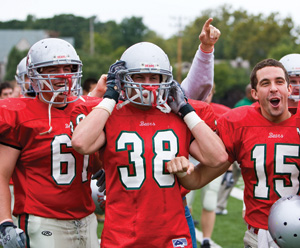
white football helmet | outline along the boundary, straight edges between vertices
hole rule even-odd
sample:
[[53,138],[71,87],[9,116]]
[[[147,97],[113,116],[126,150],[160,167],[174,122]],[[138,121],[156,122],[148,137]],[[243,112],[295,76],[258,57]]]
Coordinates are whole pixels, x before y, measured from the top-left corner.
[[[280,59],[279,61],[282,63],[289,75],[292,87],[292,92],[289,98],[294,100],[295,101],[299,101],[300,99],[300,54],[288,54]],[[297,81],[297,83],[292,82],[294,81]]]
[[106,196],[103,192],[99,192],[98,190],[98,186],[96,185],[97,181],[98,180],[91,180],[91,182],[92,198],[94,202],[96,207],[95,212],[96,214],[103,215],[105,211]]
[[[73,46],[65,40],[54,38],[48,38],[36,42],[30,49],[27,56],[27,63],[28,77],[30,78],[33,87],[36,92],[41,94],[44,101],[53,104],[60,104],[63,102],[55,102],[54,99],[59,94],[65,96],[63,103],[75,102],[80,96],[82,69],[82,63]],[[54,74],[43,74],[43,68],[56,65],[72,65],[72,73]],[[53,81],[63,79],[65,79],[65,86],[59,88],[56,91],[53,86]],[[46,93],[47,92],[52,92],[54,97],[50,100],[45,99],[42,93]],[[70,101],[66,98],[73,95],[78,97]],[[44,88],[46,84],[47,88]]]
[[33,98],[34,98],[36,94],[32,86],[31,85],[30,81],[26,81],[25,75],[26,77],[27,75],[26,62],[26,58],[28,57],[24,57],[19,63],[17,67],[15,78],[17,82],[21,89],[21,92],[24,97]]
[[283,197],[276,201],[271,208],[268,219],[268,228],[271,235],[275,242],[282,248],[298,248],[300,245],[300,195],[293,195],[291,196]]
[[[148,42],[140,42],[128,48],[123,54],[120,59],[126,62],[125,65],[127,69],[121,78],[123,94],[122,96],[125,101],[129,101],[135,104],[146,106],[159,106],[165,104],[169,93],[169,89],[173,79],[172,70],[168,57],[162,49],[156,45]],[[161,80],[160,84],[150,84],[134,82],[130,76],[134,74],[142,74],[144,73],[152,73],[161,75]]]

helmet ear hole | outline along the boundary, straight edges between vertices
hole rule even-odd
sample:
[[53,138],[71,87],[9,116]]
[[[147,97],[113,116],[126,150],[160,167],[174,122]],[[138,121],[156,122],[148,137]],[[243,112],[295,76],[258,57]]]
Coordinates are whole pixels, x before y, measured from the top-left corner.
[[283,197],[276,201],[271,208],[268,219],[268,228],[271,235],[275,242],[282,248],[294,248],[299,247],[300,241],[300,196],[298,195],[289,196]]

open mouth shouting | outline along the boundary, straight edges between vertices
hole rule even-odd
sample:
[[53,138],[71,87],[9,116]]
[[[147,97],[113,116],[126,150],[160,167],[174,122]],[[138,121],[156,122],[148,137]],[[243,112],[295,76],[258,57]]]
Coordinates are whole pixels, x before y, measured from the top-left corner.
[[281,99],[279,96],[271,96],[273,97],[269,97],[269,101],[272,107],[276,108],[279,107],[279,106]]

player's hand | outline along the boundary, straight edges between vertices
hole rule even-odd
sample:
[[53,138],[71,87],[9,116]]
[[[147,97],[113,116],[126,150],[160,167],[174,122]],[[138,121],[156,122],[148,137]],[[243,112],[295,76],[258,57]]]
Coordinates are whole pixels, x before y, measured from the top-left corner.
[[187,98],[185,95],[183,90],[180,85],[177,81],[173,80],[170,87],[169,94],[167,102],[171,109],[175,114],[177,114],[183,118],[186,114],[194,110],[188,103]]
[[175,174],[179,177],[182,177],[188,174],[191,174],[194,170],[194,166],[186,157],[182,156],[180,157],[176,157],[171,160],[172,161],[167,162],[167,169],[171,174]]
[[12,222],[6,221],[0,225],[0,237],[4,248],[25,248],[26,241],[26,237],[23,230],[20,229],[15,226]]
[[94,88],[92,92],[90,92],[88,96],[97,97],[102,98],[104,95],[107,89],[106,83],[107,79],[107,74],[102,74],[97,83],[95,88]]
[[121,79],[124,73],[126,72],[125,61],[123,61],[119,60],[110,66],[107,77],[107,81],[106,84],[107,88],[103,98],[107,98],[114,99],[117,103],[121,90]]
[[199,40],[201,41],[201,49],[206,52],[212,52],[214,45],[218,40],[221,34],[220,30],[213,26],[211,23],[213,20],[213,18],[209,18],[205,23],[199,36]]
[[99,171],[95,173],[92,177],[93,180],[97,179],[97,181],[96,185],[99,187],[98,190],[100,193],[105,195],[106,193],[106,188],[105,173],[104,169],[100,169]]
[[225,189],[231,188],[233,186],[234,182],[233,175],[232,171],[226,171],[223,177],[221,184],[223,185],[225,182]]

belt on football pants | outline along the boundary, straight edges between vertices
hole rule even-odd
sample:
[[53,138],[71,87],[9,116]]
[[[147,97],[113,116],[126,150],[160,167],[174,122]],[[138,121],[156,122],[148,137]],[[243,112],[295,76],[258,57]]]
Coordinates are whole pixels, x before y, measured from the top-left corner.
[[250,231],[257,235],[259,231],[259,229],[257,228],[255,228],[248,224],[247,226],[249,231]]

